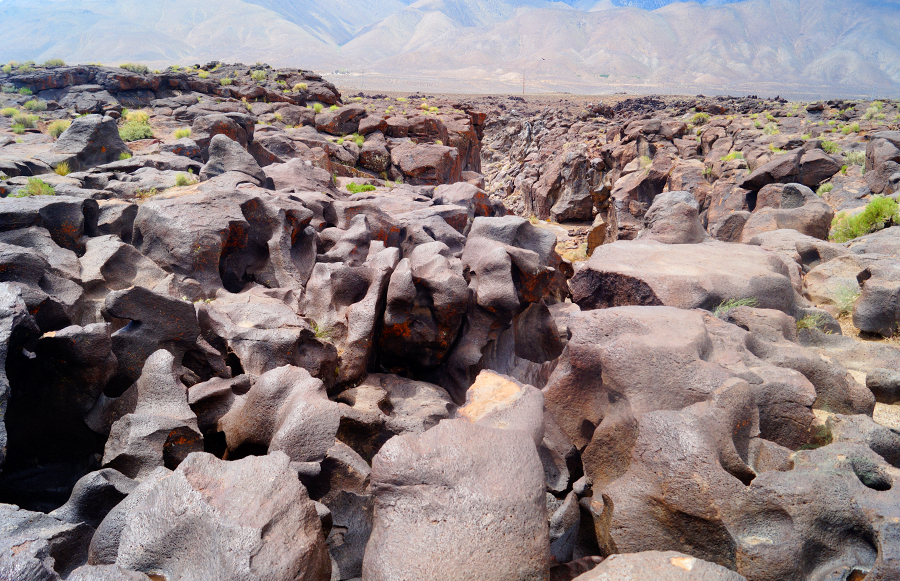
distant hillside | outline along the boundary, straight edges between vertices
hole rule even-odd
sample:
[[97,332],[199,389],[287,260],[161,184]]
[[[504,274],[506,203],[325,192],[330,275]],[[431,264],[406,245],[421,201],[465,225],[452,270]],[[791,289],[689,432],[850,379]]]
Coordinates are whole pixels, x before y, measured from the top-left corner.
[[338,69],[384,75],[430,75],[445,79],[516,83],[525,75],[534,90],[573,90],[598,91],[623,86],[666,86],[689,92],[694,87],[801,86],[823,91],[845,89],[900,93],[900,5],[897,1],[823,0],[813,3],[800,0],[708,0],[702,3],[661,0],[572,0],[552,2],[541,0],[388,0],[376,3],[360,0],[224,0],[214,3],[197,0],[158,0],[154,2],[87,0],[0,0],[0,21],[11,23],[0,37],[0,56],[12,60],[63,58],[70,62],[104,62],[141,61],[156,67],[171,63],[188,64],[217,60],[247,62],[264,61],[277,66],[301,66],[326,72]]

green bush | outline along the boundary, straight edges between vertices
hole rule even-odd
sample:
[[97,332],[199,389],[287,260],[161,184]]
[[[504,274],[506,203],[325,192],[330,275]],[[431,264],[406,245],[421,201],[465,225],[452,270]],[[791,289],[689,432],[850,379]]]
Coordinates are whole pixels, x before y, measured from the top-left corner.
[[58,163],[54,169],[55,173],[61,176],[65,176],[71,173],[71,168],[67,161],[63,161]]
[[199,70],[198,73],[199,78],[204,79],[208,78],[210,75],[209,71],[203,70]]
[[24,134],[26,129],[24,125],[18,123],[11,125],[11,128],[12,132],[18,135]]
[[308,87],[307,83],[298,83],[293,86],[293,90],[296,92],[306,91]]
[[375,191],[376,187],[372,185],[368,184],[356,184],[355,182],[351,182],[346,186],[349,191],[354,194],[364,192]]
[[191,128],[182,128],[184,129],[179,129],[174,132],[174,138],[179,139],[186,138],[191,136]]
[[182,174],[184,173],[176,175],[176,186],[181,187],[187,186],[195,184],[200,181],[192,176],[194,175]]
[[860,130],[860,126],[858,122],[855,122],[842,128],[842,132],[845,136],[851,133],[858,133]]
[[866,156],[865,152],[846,152],[845,155],[848,165],[857,165],[864,166],[866,161]]
[[223,78],[219,81],[222,86],[229,86],[233,84],[233,79],[229,78],[225,77],[227,78]]
[[265,81],[267,77],[266,71],[262,70],[253,70],[250,75],[253,80],[259,82]]
[[354,141],[358,147],[363,147],[363,146],[365,142],[365,137],[361,136],[357,134],[354,138]]
[[765,125],[763,129],[764,134],[769,135],[776,135],[780,133],[778,125],[774,122],[770,122]]
[[29,96],[33,95],[33,93],[30,89],[26,87],[21,87],[18,91],[19,94],[25,96]]
[[796,321],[796,327],[798,331],[805,329],[817,329],[823,327],[827,321],[825,315],[821,313],[808,315]]
[[826,152],[830,154],[834,154],[840,151],[840,147],[837,143],[830,141],[822,141],[822,149]]
[[119,128],[119,134],[123,141],[130,142],[145,139],[149,139],[154,137],[152,129],[147,122],[136,120],[129,120],[124,125]]
[[10,74],[12,71],[12,66],[8,64],[6,65],[4,65],[1,70],[5,74]]
[[61,59],[56,58],[54,59],[49,59],[44,62],[43,66],[48,67],[63,67],[67,64]]
[[151,71],[149,69],[146,65],[131,63],[124,63],[119,65],[119,68],[121,68],[137,74],[147,74]]
[[730,161],[740,159],[744,159],[744,156],[742,152],[732,152],[727,155],[721,158],[722,161]]
[[702,125],[707,123],[710,119],[710,115],[706,113],[700,112],[693,115],[691,123],[694,125]]
[[0,111],[0,115],[4,116],[5,117],[11,117],[18,113],[17,109],[12,107],[8,107],[1,110]]
[[742,306],[755,307],[758,305],[758,299],[754,297],[738,299],[730,299],[722,302],[713,311],[714,316],[720,317],[734,309]]
[[23,105],[25,109],[32,111],[46,111],[47,107],[47,102],[35,99],[33,99],[28,101]]
[[144,123],[145,124],[149,123],[149,113],[141,110],[131,111],[124,109],[122,113],[122,117],[128,122]]
[[12,121],[14,125],[15,124],[21,125],[26,128],[33,128],[37,126],[38,116],[17,112],[13,117]]
[[862,212],[852,215],[842,212],[835,217],[832,226],[832,240],[840,243],[849,241],[869,233],[880,230],[894,222],[900,222],[900,214],[898,214],[898,204],[895,200],[881,196],[875,196],[867,205]]
[[323,105],[320,103],[314,103],[313,108],[316,114],[321,113],[323,109]]
[[132,156],[133,155],[127,152],[121,152],[119,156],[119,161],[123,161],[131,158]]
[[328,108],[332,111],[336,111],[340,109],[341,108],[337,105],[332,105]]
[[838,311],[838,316],[848,315],[852,313],[856,301],[862,293],[857,285],[849,282],[844,282],[837,288],[832,290],[831,292],[834,303]]
[[825,184],[821,184],[816,191],[816,194],[821,197],[821,196],[832,191],[834,187],[834,183],[827,183]]
[[41,195],[55,195],[55,191],[52,185],[45,182],[38,178],[29,178],[26,186],[19,190],[17,194],[12,197],[19,197],[17,198]]

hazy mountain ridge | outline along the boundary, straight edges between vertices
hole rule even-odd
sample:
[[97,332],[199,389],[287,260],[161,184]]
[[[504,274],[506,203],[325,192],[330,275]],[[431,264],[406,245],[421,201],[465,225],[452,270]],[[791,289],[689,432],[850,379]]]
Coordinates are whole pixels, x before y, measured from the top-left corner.
[[52,0],[37,6],[26,0],[1,0],[0,21],[15,22],[0,39],[0,56],[13,60],[64,58],[70,62],[101,61],[112,64],[127,60],[142,61],[157,67],[170,63],[190,64],[215,60],[251,62],[262,61],[275,65],[412,75],[422,73],[460,78],[527,79],[549,85],[566,83],[601,87],[625,84],[683,86],[741,86],[764,83],[873,88],[883,91],[900,91],[900,4],[895,1],[827,0],[812,4],[798,0],[710,0],[688,3],[665,0],[505,0],[391,0],[377,5],[359,0],[224,0],[213,5],[195,0],[163,0],[149,5],[132,0]]

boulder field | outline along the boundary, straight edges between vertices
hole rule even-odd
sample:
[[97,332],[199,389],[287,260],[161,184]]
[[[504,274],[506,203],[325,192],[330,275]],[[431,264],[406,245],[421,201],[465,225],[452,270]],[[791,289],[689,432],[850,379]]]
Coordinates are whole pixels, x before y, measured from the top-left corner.
[[748,97],[555,98],[347,95],[310,71],[212,63],[151,73],[104,66],[42,67],[0,75],[0,580],[23,581],[406,581],[641,581],[885,581],[900,578],[900,228],[895,192],[900,186],[900,112],[896,103],[835,101],[802,104]]

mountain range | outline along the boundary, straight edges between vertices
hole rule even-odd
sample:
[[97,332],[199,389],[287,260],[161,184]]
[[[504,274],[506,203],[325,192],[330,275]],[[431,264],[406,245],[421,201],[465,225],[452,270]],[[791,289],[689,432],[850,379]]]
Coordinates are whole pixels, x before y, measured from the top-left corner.
[[144,62],[156,68],[171,64],[196,64],[214,60],[302,67],[324,72],[340,71],[351,84],[368,85],[420,78],[439,82],[441,90],[513,89],[525,81],[531,91],[608,92],[619,89],[655,88],[670,92],[783,89],[820,93],[872,92],[887,96],[900,93],[900,3],[896,0],[709,0],[702,2],[674,2],[670,0],[381,0],[220,0],[214,3],[201,0],[0,0],[0,18],[5,33],[0,36],[0,60],[42,60],[61,57],[68,62]]

